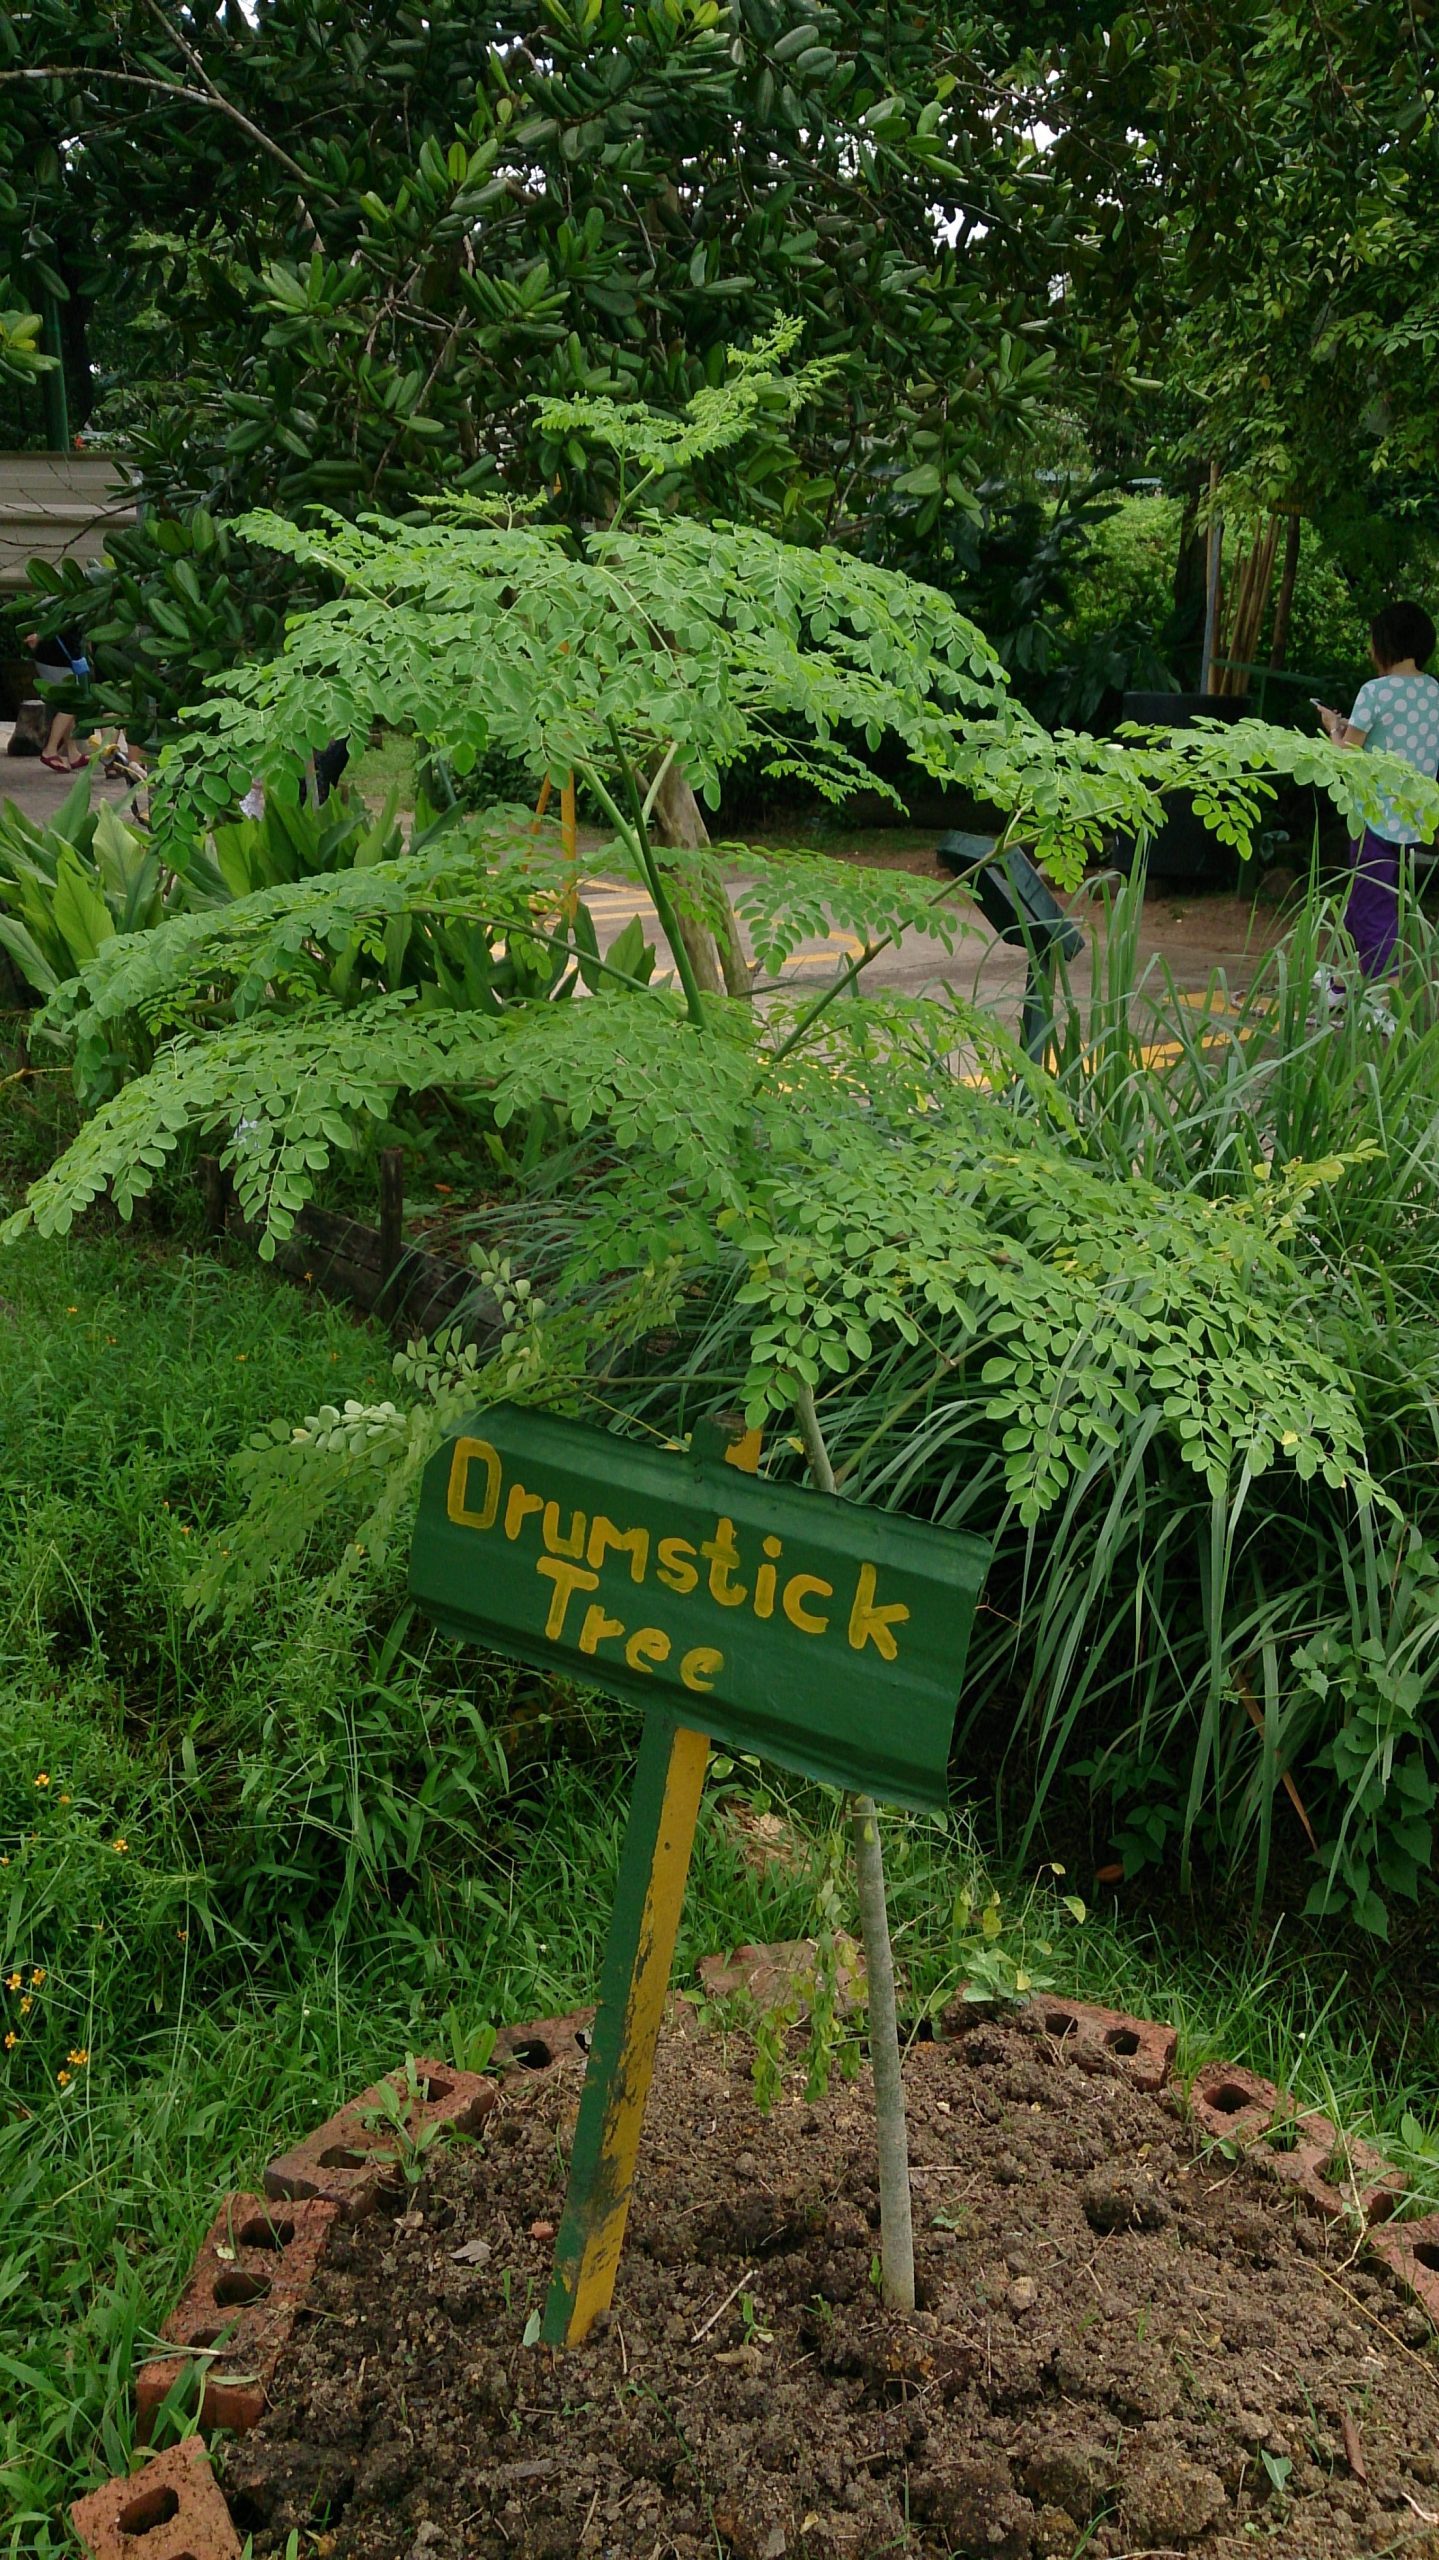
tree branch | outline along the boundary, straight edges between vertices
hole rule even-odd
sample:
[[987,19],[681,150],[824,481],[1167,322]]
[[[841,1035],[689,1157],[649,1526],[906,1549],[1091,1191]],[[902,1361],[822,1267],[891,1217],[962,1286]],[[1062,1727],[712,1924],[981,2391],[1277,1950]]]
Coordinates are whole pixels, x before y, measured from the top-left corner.
[[307,188],[318,182],[307,171],[219,91],[196,90],[155,77],[94,66],[49,66],[0,70],[0,85],[18,82],[59,80],[82,86],[97,80],[142,89],[184,104],[202,107],[223,114]]

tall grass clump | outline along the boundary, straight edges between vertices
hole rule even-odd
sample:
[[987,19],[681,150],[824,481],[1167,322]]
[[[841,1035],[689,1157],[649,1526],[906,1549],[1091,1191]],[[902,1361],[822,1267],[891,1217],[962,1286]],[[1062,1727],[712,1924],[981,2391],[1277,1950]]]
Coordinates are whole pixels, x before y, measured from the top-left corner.
[[[1115,1172],[1208,1197],[1248,1201],[1294,1163],[1311,1168],[1287,1240],[1312,1331],[1351,1380],[1380,1497],[1368,1505],[1276,1467],[1212,1495],[1142,1408],[1076,1478],[1057,1513],[1022,1536],[1008,1523],[975,1658],[974,1695],[1000,1694],[1040,1821],[1061,1776],[1086,1776],[1106,1801],[1126,1871],[1198,1842],[1263,1886],[1279,1820],[1311,1847],[1311,1909],[1342,1908],[1382,1935],[1393,1895],[1413,1894],[1430,1863],[1439,1626],[1439,937],[1417,908],[1408,915],[1408,966],[1392,991],[1331,1010],[1318,993],[1334,936],[1323,902],[1312,893],[1243,993],[1216,977],[1201,1004],[1179,990],[1164,963],[1139,960],[1140,895],[1128,885],[1109,902],[1086,996],[1063,991],[1054,1067],[1074,1117],[1074,1145]],[[971,1388],[919,1354],[895,1352],[857,1406],[826,1423],[855,1494],[961,1525],[996,1508],[999,1460],[975,1426]]]

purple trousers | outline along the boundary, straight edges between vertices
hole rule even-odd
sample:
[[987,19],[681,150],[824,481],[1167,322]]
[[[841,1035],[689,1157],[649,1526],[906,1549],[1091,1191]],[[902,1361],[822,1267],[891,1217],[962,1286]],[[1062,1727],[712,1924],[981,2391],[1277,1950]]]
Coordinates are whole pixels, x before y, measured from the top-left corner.
[[1353,875],[1344,918],[1345,927],[1356,948],[1362,974],[1367,979],[1383,975],[1391,964],[1398,933],[1398,890],[1401,847],[1367,828],[1362,842],[1351,847]]

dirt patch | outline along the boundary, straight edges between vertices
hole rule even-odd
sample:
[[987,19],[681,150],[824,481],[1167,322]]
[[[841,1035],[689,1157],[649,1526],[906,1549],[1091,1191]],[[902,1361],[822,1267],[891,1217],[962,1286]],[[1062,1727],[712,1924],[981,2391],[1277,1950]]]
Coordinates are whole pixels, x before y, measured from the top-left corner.
[[1079,2067],[1043,2035],[982,2022],[953,2042],[917,2047],[908,2061],[921,2310],[907,2321],[887,2316],[874,2290],[877,2209],[867,2076],[812,2108],[795,2089],[763,2120],[754,2109],[747,2046],[671,2035],[662,2051],[614,2315],[583,2349],[555,2359],[521,2341],[544,2295],[581,2072],[573,2063],[509,2090],[476,2143],[447,2152],[408,2207],[341,2234],[311,2297],[313,2317],[278,2378],[275,2412],[227,2455],[227,2491],[260,2560],[307,2527],[330,2560],[785,2560],[871,2560],[895,2552],[951,2560],[1161,2560],[1161,2554],[1323,2560],[1366,2551],[1439,2559],[1439,2362],[1422,2319],[1385,2276],[1351,2263],[1352,2236],[1295,2212],[1252,2165],[1195,2155],[1176,2101]]

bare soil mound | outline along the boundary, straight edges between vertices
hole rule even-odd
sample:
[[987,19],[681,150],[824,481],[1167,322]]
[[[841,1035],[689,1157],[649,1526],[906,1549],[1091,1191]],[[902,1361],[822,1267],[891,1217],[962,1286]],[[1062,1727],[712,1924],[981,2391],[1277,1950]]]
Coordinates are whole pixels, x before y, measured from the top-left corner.
[[1353,2235],[1300,2212],[1255,2166],[1196,2152],[1178,2101],[1081,2068],[1042,2035],[983,2022],[953,2041],[917,2047],[907,2060],[921,2308],[911,2320],[888,2316],[875,2291],[877,2192],[867,2075],[813,2107],[788,2094],[767,2119],[755,2112],[747,2045],[671,2034],[662,2048],[614,2314],[583,2348],[557,2358],[522,2341],[548,2280],[580,2067],[566,2064],[506,2093],[479,2140],[448,2151],[404,2204],[338,2235],[264,2425],[228,2451],[226,2491],[261,2560],[299,2526],[331,2560],[781,2560],[1075,2560],[1239,2560],[1335,2560],[1360,2551],[1439,2560],[1439,2358],[1424,2319],[1384,2274],[1352,2262]]

